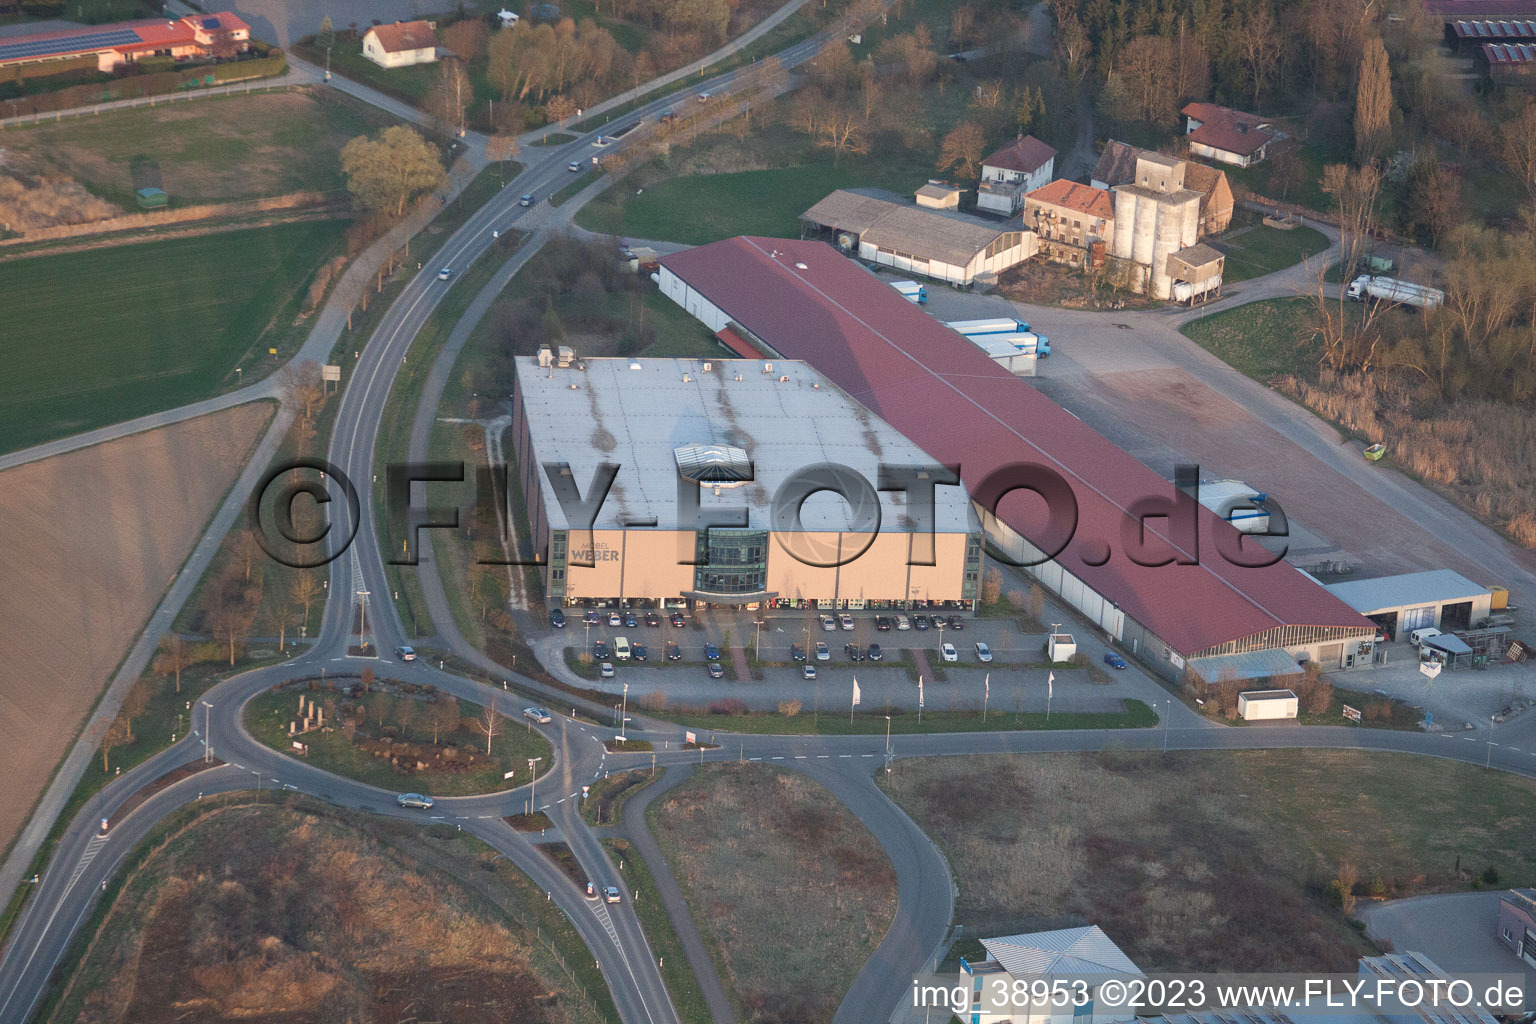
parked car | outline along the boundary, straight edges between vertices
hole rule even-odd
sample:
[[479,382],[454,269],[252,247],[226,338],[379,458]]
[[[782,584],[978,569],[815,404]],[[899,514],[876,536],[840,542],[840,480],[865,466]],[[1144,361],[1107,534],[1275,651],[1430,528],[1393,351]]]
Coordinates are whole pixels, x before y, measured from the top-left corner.
[[802,666],[802,677],[807,680],[815,680],[817,671],[815,665],[808,663]]
[[648,657],[648,649],[644,643],[634,642],[631,646],[631,659],[638,662],[645,662]]
[[963,631],[964,627],[964,621],[960,616],[952,614],[947,619],[948,628],[958,631]]
[[621,894],[619,888],[612,886],[604,887],[604,898],[606,903],[613,904],[621,903]]
[[645,626],[653,628],[658,628],[661,623],[660,616],[654,611],[647,611],[644,616]]
[[595,660],[602,661],[606,660],[612,655],[606,641],[598,640],[593,642],[593,656]]
[[610,662],[605,661],[600,664],[600,677],[606,679],[615,678],[615,666]]
[[839,616],[839,623],[842,630],[849,631],[855,629],[855,623],[851,615],[845,613]]
[[921,631],[929,630],[931,624],[929,617],[925,614],[916,614],[913,618],[913,625],[916,630]]
[[974,644],[977,660],[984,663],[989,663],[993,660],[993,656],[989,646],[986,642],[978,641]]
[[670,618],[670,622],[673,627],[678,628],[683,628],[686,624],[685,616],[679,611],[672,611]]
[[906,615],[902,614],[895,615],[895,626],[898,631],[906,631],[910,629],[910,621]]
[[668,641],[665,646],[665,655],[668,660],[676,661],[681,660],[681,654],[679,646],[674,642]]
[[790,654],[792,661],[798,662],[802,662],[806,660],[806,654],[804,648],[797,643],[792,643],[790,650]]
[[601,625],[601,614],[595,609],[588,609],[584,614],[583,620],[586,624],[593,625]]
[[846,654],[851,661],[856,662],[864,660],[864,653],[860,645],[855,643],[846,643],[844,649]]
[[818,640],[815,645],[815,659],[818,661],[830,661],[830,653],[827,643]]
[[534,196],[531,194],[525,194],[520,197],[519,204],[522,207],[531,207],[534,203]]
[[568,165],[568,170],[573,173],[579,173],[582,169],[582,165],[581,161],[571,161]]
[[718,645],[713,642],[706,642],[704,646],[704,654],[707,660],[718,660],[720,657],[720,651]]
[[434,806],[434,800],[429,796],[416,793],[403,793],[396,797],[398,805],[403,808],[430,809]]
[[723,677],[725,673],[723,666],[717,661],[712,661],[708,663],[708,674],[713,679],[718,679]]
[[820,616],[821,628],[825,631],[836,631],[836,620],[830,615],[824,614]]
[[958,653],[953,644],[945,642],[941,647],[941,653],[942,661],[948,663],[958,662]]
[[439,270],[437,274],[437,279],[441,281],[449,281],[453,275],[453,269],[445,267]]
[[1105,663],[1116,669],[1126,669],[1127,663],[1123,657],[1116,652],[1110,651],[1105,654],[1103,659]]
[[566,617],[561,609],[556,608],[550,611],[550,625],[554,628],[565,628],[566,624]]
[[871,643],[867,650],[868,660],[877,662],[883,660],[883,651],[881,647],[878,643]]
[[1424,641],[1436,636],[1442,635],[1442,631],[1433,627],[1423,627],[1410,632],[1409,637],[1410,645],[1418,649],[1422,645]]
[[636,628],[638,625],[638,620],[634,612],[627,612],[624,616],[624,626],[627,628]]
[[618,627],[622,625],[622,617],[618,611],[612,611],[608,613],[607,622],[610,627]]
[[398,659],[403,662],[411,662],[417,660],[417,655],[413,648],[409,646],[400,646],[395,649],[395,654]]
[[875,618],[875,627],[877,631],[889,631],[891,628],[891,622],[889,618],[883,615],[880,615]]
[[541,707],[527,707],[523,711],[523,716],[533,722],[540,724],[547,724],[552,721],[552,717],[549,711]]

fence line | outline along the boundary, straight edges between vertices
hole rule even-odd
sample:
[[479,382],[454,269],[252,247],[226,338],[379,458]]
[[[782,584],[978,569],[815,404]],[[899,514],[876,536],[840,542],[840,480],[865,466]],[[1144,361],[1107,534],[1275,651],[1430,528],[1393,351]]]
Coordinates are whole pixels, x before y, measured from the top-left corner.
[[158,104],[256,92],[289,91],[303,84],[285,81],[278,83],[271,82],[259,88],[255,86],[261,79],[252,79],[245,82],[158,94],[53,111],[39,111],[32,114],[0,119],[0,130],[11,127],[60,122],[65,119],[99,115],[104,112],[148,106],[153,107]]

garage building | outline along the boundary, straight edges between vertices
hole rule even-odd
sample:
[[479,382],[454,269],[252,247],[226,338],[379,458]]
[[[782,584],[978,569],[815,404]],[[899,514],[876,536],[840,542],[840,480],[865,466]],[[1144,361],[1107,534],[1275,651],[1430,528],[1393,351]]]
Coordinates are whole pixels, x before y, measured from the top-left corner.
[[[934,487],[933,532],[914,532],[903,490],[876,490],[883,467],[933,464],[918,448],[806,363],[785,360],[576,358],[566,363],[526,356],[516,360],[512,434],[517,464],[548,604],[649,607],[729,606],[840,609],[935,607],[957,612],[973,610],[981,563],[981,536],[960,486]],[[830,464],[845,468],[866,481],[868,502],[857,508],[832,492],[813,493],[799,507],[798,520],[771,514],[781,488],[800,472]],[[588,532],[572,521],[556,493],[572,484],[582,499],[592,499],[594,477],[604,462],[619,468]],[[701,531],[682,497],[691,486],[700,513],[729,524]]]
[[1414,573],[1329,584],[1327,590],[1382,628],[1390,640],[1405,639],[1411,631],[1426,627],[1436,627],[1447,633],[1470,628],[1490,615],[1493,597],[1490,588],[1481,586],[1452,570],[1434,570]]
[[[1185,507],[1173,485],[867,272],[821,242],[738,237],[662,257],[662,289],[703,320],[741,324],[766,352],[807,362],[941,465],[957,466],[992,550],[1018,564],[1097,627],[1168,679],[1179,679],[1189,658],[1273,649],[1336,669],[1366,663],[1376,627],[1305,574],[1283,562],[1242,566],[1220,555],[1219,549],[1257,551],[1254,542],[1192,499]],[[1050,479],[1059,507],[1073,506],[1073,525],[1063,539],[1054,515],[1017,487],[1020,472]],[[1149,500],[1167,501],[1193,526],[1199,543],[1168,528],[1166,519],[1132,513]],[[1127,552],[1127,536],[1145,550]]]

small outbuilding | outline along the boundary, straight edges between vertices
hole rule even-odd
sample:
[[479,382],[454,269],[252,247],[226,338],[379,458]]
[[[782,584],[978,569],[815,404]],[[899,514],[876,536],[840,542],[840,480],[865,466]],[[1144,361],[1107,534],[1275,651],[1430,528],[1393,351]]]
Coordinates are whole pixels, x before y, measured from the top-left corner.
[[1251,690],[1240,694],[1238,698],[1239,716],[1246,721],[1275,720],[1292,720],[1298,718],[1298,696],[1290,689]]
[[1351,581],[1326,585],[1331,593],[1376,623],[1391,640],[1405,638],[1412,630],[1435,626],[1446,633],[1468,629],[1490,616],[1493,597],[1490,588],[1481,586],[1452,570],[1446,569]]

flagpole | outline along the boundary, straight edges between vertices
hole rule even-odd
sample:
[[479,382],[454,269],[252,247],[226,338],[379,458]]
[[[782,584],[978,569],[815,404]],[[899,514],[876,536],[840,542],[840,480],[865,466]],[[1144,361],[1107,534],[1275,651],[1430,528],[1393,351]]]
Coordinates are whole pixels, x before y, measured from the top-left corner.
[[1048,676],[1048,691],[1047,722],[1049,721],[1053,691],[1054,673],[1052,670]]
[[920,674],[919,679],[919,706],[918,723],[921,724],[924,704],[923,691],[923,678]]

